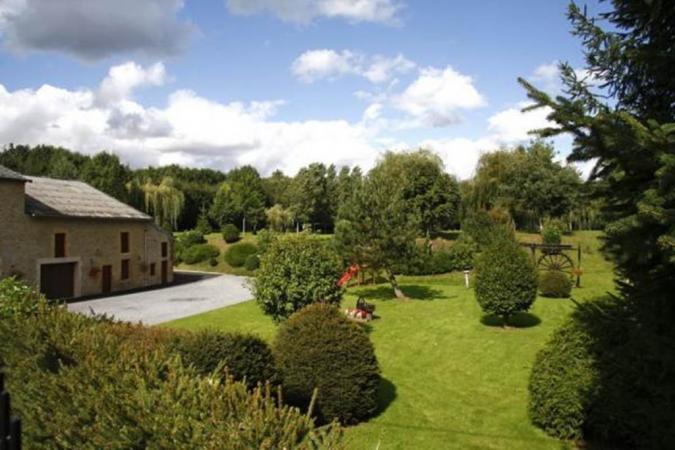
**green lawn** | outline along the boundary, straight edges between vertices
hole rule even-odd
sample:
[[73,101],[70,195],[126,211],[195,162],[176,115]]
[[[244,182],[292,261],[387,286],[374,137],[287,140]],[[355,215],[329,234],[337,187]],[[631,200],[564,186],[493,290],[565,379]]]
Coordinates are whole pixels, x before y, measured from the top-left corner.
[[[515,319],[521,328],[503,329],[483,315],[474,298],[473,290],[465,288],[460,274],[429,277],[401,277],[402,285],[410,300],[394,300],[387,285],[351,287],[345,299],[345,305],[353,305],[356,295],[362,295],[376,304],[379,318],[368,325],[382,371],[381,413],[367,423],[346,429],[346,439],[352,449],[440,449],[451,448],[474,449],[559,449],[566,444],[551,438],[530,424],[527,415],[527,382],[534,357],[552,331],[560,324],[573,306],[571,301],[539,298],[530,312]],[[204,327],[254,332],[271,341],[274,336],[276,325],[262,314],[253,301],[172,322],[168,326],[193,329]],[[584,232],[566,240],[581,243],[584,251],[582,288],[573,290],[573,296],[581,301],[603,294],[612,287],[611,267],[600,256],[597,249],[596,233]]]

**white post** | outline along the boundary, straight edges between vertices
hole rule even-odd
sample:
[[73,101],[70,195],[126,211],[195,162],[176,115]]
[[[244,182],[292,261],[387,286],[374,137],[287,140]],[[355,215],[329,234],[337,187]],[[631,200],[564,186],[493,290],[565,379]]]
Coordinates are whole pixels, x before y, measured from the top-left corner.
[[469,278],[470,270],[464,270],[464,276],[465,284],[466,288],[469,288],[470,286]]

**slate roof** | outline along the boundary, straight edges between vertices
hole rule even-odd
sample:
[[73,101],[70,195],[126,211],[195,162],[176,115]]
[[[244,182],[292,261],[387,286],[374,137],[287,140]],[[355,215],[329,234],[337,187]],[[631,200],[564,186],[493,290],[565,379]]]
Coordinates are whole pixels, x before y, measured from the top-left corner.
[[25,179],[29,181],[25,186],[26,200],[26,213],[33,216],[42,217],[84,218],[96,219],[133,220],[151,221],[151,217],[115,199],[83,182],[26,176]]
[[16,181],[27,181],[25,177],[24,177],[20,174],[9,169],[1,165],[0,166],[0,179]]

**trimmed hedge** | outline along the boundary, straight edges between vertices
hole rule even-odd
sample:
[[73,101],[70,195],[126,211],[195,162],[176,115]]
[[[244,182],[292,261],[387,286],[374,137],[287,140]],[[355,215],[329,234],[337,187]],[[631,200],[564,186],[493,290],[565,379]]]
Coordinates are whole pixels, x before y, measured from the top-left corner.
[[572,282],[567,274],[558,270],[549,270],[542,273],[540,273],[538,282],[539,284],[539,289],[542,296],[554,298],[567,298],[570,296],[572,288]]
[[187,231],[179,235],[178,239],[186,248],[194,245],[206,243],[206,238],[205,240],[204,234],[199,231],[195,230],[190,230],[192,231]]
[[22,438],[25,448],[41,450],[60,448],[155,448],[212,449],[225,447],[236,450],[255,448],[340,448],[340,431],[337,427],[316,428],[312,420],[293,408],[278,405],[280,401],[263,388],[248,391],[244,384],[227,380],[221,382],[197,375],[193,369],[182,365],[179,358],[171,355],[166,345],[181,334],[172,330],[114,323],[70,313],[62,308],[48,308],[43,306],[36,314],[16,315],[0,321],[0,356],[8,388],[12,393],[12,411],[24,418]]
[[231,224],[226,224],[222,230],[222,234],[223,238],[226,243],[234,243],[240,240],[240,234],[239,230],[235,225]]
[[604,444],[602,448],[631,449],[675,448],[675,413],[672,406],[675,393],[675,332],[655,328],[653,321],[641,316],[643,297],[638,294],[638,298],[607,297],[584,304],[577,308],[536,357],[529,383],[530,398],[529,413],[533,423],[557,438],[596,440]]
[[244,266],[248,257],[257,253],[257,247],[253,244],[244,242],[232,245],[225,251],[224,258],[229,265],[233,267],[240,267]]
[[188,264],[194,264],[209,260],[209,259],[218,257],[220,253],[218,248],[210,244],[198,244],[193,246],[189,247],[182,252],[181,256],[181,260]]
[[319,302],[339,305],[343,291],[337,284],[344,268],[335,250],[327,242],[301,234],[282,237],[273,241],[261,258],[261,263],[252,284],[254,296],[264,313],[271,316],[277,321],[286,318],[310,303]]
[[447,249],[442,248],[430,251],[424,247],[418,247],[415,258],[397,268],[400,273],[408,275],[428,275],[441,274],[456,271],[462,271],[468,268],[473,268],[474,262],[478,247],[470,236],[463,234]]
[[277,375],[271,350],[265,341],[256,336],[236,333],[225,333],[212,330],[205,330],[186,337],[176,342],[175,349],[181,356],[184,362],[194,367],[199,374],[206,375],[211,374],[219,367],[223,369],[223,379],[226,374],[238,381],[245,381],[249,387],[254,387],[259,383],[276,382]]
[[489,245],[477,259],[475,274],[475,294],[478,302],[484,312],[501,316],[505,325],[508,324],[508,317],[517,312],[527,311],[534,302],[537,294],[537,274],[534,266],[530,258],[517,242],[507,239],[496,239]]
[[302,406],[307,404],[315,389],[318,389],[317,416],[323,423],[337,418],[342,424],[356,424],[372,416],[377,409],[377,396],[380,380],[379,369],[373,346],[365,330],[359,325],[349,320],[334,306],[318,303],[307,306],[292,316],[281,325],[274,346],[275,355],[282,380],[287,401],[294,405]]

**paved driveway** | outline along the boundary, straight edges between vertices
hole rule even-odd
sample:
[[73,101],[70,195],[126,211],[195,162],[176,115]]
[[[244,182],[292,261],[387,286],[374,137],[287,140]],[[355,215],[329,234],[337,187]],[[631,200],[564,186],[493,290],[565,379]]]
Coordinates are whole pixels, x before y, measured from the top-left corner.
[[176,272],[177,284],[166,287],[72,303],[67,306],[70,311],[88,314],[92,312],[109,314],[119,320],[149,324],[156,324],[243,302],[252,298],[251,292],[246,285],[246,278],[232,275],[206,276]]

